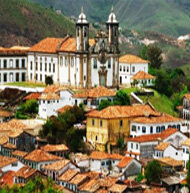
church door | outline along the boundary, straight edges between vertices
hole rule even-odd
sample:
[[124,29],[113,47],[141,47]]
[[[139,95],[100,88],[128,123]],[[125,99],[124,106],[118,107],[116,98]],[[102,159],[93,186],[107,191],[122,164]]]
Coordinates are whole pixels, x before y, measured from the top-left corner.
[[105,86],[105,75],[101,75],[101,86]]

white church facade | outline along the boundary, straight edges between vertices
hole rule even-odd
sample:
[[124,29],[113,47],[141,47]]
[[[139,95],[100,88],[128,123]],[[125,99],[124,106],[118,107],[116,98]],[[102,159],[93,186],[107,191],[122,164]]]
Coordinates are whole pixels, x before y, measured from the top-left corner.
[[59,84],[75,88],[89,88],[94,87],[99,85],[113,88],[117,87],[119,83],[119,45],[118,41],[119,33],[118,29],[119,27],[119,23],[116,19],[116,17],[112,9],[107,22],[105,31],[101,30],[101,31],[97,33],[94,39],[89,39],[89,23],[87,20],[85,15],[82,10],[76,23],[76,38],[72,38],[68,36],[64,38],[47,38],[43,40],[35,45],[31,47],[28,53],[28,57],[27,80],[33,82],[42,82],[44,83],[47,76],[51,76],[55,84]]

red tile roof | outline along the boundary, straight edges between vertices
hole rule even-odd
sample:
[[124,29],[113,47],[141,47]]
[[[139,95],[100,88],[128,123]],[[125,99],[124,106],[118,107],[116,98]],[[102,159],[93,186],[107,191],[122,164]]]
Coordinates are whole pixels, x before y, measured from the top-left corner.
[[183,96],[189,100],[190,100],[190,93],[186,94]]
[[120,193],[124,192],[127,188],[127,185],[119,184],[114,184],[109,190],[109,192]]
[[42,150],[46,152],[51,152],[64,151],[68,151],[68,147],[67,146],[63,144],[59,144],[55,145],[48,144],[46,145],[41,147],[41,151]]
[[18,161],[16,158],[6,157],[8,156],[1,156],[0,154],[0,168],[4,167],[10,164],[14,163]]
[[158,139],[162,139],[161,140],[165,139],[179,130],[175,129],[176,128],[169,128],[164,131],[160,133],[155,134],[143,135],[137,137],[131,138],[127,141],[137,142],[141,143],[151,141],[158,141]]
[[33,99],[37,100],[41,95],[41,93],[32,93],[28,95],[22,100],[29,100]]
[[60,160],[61,158],[52,154],[45,152],[39,149],[37,149],[27,155],[25,158],[25,160],[27,160],[35,162],[51,161],[53,161]]
[[151,75],[152,74],[149,74],[143,71],[139,71],[139,72],[135,74],[135,75],[131,78],[135,80],[136,78],[136,80],[149,79],[156,79],[156,77]]
[[14,113],[9,111],[1,110],[0,111],[0,117],[13,117],[14,115]]
[[9,137],[7,136],[9,135],[4,134],[6,135],[1,136],[0,139],[0,145],[2,145],[8,142]]
[[136,63],[134,64],[141,63],[149,63],[149,61],[147,60],[141,59],[140,57],[133,55],[128,54],[128,55],[121,56],[119,59],[119,62],[122,63],[126,63],[131,64]]
[[63,159],[58,161],[57,161],[53,163],[43,166],[42,168],[46,170],[51,170],[58,171],[62,169],[71,162],[69,161],[71,160]]
[[59,100],[60,98],[58,94],[54,93],[46,93],[48,94],[43,94],[37,99],[44,100]]
[[15,174],[16,177],[20,177],[26,179],[30,177],[31,176],[36,173],[37,170],[32,168],[28,166],[23,166],[22,168],[18,170]]
[[70,169],[68,170],[59,177],[58,180],[67,182],[71,180],[71,179],[79,173],[77,170]]
[[155,150],[163,151],[171,144],[166,142],[162,142],[158,144],[155,148]]
[[15,145],[10,143],[6,143],[2,146],[5,148],[10,149],[16,149],[18,147]]
[[43,93],[54,93],[58,92],[62,90],[67,90],[67,88],[61,85],[47,85],[44,90]]
[[61,114],[67,113],[65,112],[69,110],[73,107],[69,105],[65,105],[65,106],[57,110],[58,113],[63,113]]
[[14,171],[9,171],[5,173],[4,173],[2,177],[0,177],[0,185],[1,187],[9,185],[7,186],[12,187],[14,183],[13,182],[14,177],[15,173]]
[[127,156],[123,157],[123,159],[121,159],[121,160],[117,165],[117,167],[121,168],[125,168],[134,158],[130,157],[125,157]]
[[69,183],[77,185],[81,184],[83,182],[88,179],[88,178],[89,177],[84,174],[80,173],[78,174],[69,181]]
[[179,166],[183,166],[183,161],[182,160],[178,161],[180,160],[176,160],[170,157],[165,157],[157,159],[159,162],[173,167]]
[[96,159],[100,160],[105,159],[111,159],[120,160],[124,157],[122,155],[116,154],[109,154],[105,152],[103,152],[93,151],[90,156],[91,159]]
[[0,51],[0,55],[26,55],[29,50],[29,47],[15,46],[14,47],[8,48],[1,48]]
[[98,180],[94,179],[92,179],[83,184],[79,187],[79,190],[85,192],[83,191],[88,192],[94,192],[99,189],[100,186]]
[[16,156],[24,158],[27,154],[28,156],[28,153],[23,151],[15,150],[15,151],[11,153],[13,154],[11,155]]
[[107,119],[118,118],[136,117],[143,116],[152,115],[157,116],[161,114],[159,113],[154,110],[148,105],[136,105],[134,106],[110,106],[100,111],[94,110],[96,111],[92,111],[87,114],[87,117],[91,117]]
[[116,92],[111,90],[107,88],[102,86],[100,86],[90,89],[87,90],[83,92],[79,93],[73,95],[73,98],[96,98],[103,97],[112,96],[116,96]]

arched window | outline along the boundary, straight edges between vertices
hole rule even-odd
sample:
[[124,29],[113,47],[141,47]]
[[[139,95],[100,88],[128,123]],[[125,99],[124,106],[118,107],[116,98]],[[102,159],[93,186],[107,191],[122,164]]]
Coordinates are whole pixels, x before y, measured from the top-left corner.
[[133,65],[132,69],[132,72],[135,72],[135,67]]
[[165,126],[161,126],[161,132],[165,130]]
[[93,64],[94,69],[97,69],[97,59],[95,57],[93,60],[94,63]]
[[77,35],[79,38],[80,31],[79,26],[77,29]]
[[177,126],[177,128],[180,132],[180,128],[181,128],[179,123]]
[[156,128],[156,132],[159,133],[160,133],[160,126],[157,126]]
[[88,36],[87,35],[87,30],[85,26],[84,31],[84,37]]
[[96,136],[95,138],[96,142],[98,140],[98,136]]

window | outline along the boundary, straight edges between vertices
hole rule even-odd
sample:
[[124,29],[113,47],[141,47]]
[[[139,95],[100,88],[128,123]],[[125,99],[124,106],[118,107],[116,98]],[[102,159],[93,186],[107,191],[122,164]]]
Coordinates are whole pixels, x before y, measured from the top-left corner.
[[133,143],[131,143],[131,149],[133,149]]
[[79,36],[79,35],[80,30],[78,26],[77,31],[77,36]]
[[111,68],[111,59],[109,59],[108,62],[108,68]]
[[135,72],[135,67],[133,65],[132,69],[132,72]]
[[136,148],[138,151],[138,144],[136,144]]
[[16,82],[19,82],[19,73],[16,73]]
[[98,138],[97,135],[95,139],[97,142]]
[[86,76],[84,76],[84,80],[86,80]]
[[7,68],[7,60],[4,60],[4,68]]
[[127,72],[129,72],[129,67],[127,65]]
[[125,73],[125,66],[123,66],[123,70]]
[[180,132],[180,125],[178,123],[177,128]]
[[95,120],[93,118],[92,120],[92,124],[94,127],[95,124]]
[[55,72],[55,64],[53,64],[53,72]]
[[11,167],[15,167],[18,166],[18,162],[15,162],[11,164],[13,166]]
[[122,66],[120,64],[120,71],[122,71]]
[[[16,68],[19,68],[19,59],[16,59]],[[31,70],[32,70],[32,69],[31,68]]]
[[25,59],[22,59],[22,68],[25,68]]
[[189,148],[186,148],[186,154],[189,154]]
[[156,128],[156,132],[159,133],[160,133],[160,126],[157,126]]
[[146,127],[143,126],[142,129],[142,133],[146,133]]
[[185,153],[185,148],[183,148],[183,153]]
[[40,81],[42,81],[42,75],[40,75]]
[[132,131],[135,132],[136,132],[136,126],[134,124],[132,127]]
[[103,123],[101,119],[100,121],[100,127],[104,126],[103,125]]
[[9,67],[12,68],[13,66],[13,62],[12,58],[9,62]]
[[93,62],[93,68],[96,69],[97,69],[97,59],[95,57],[93,60],[94,64]]
[[161,132],[165,130],[165,126],[161,126]]
[[51,63],[49,63],[49,72],[51,72]]
[[151,126],[150,129],[150,133],[153,133],[153,126]]
[[104,166],[105,164],[105,162],[101,162],[101,166]]
[[36,61],[36,72],[38,69],[38,63]]
[[88,36],[87,35],[87,31],[86,33],[87,30],[85,26],[84,31],[84,37]]
[[40,63],[40,71],[42,71],[42,63]]
[[47,63],[45,63],[45,71],[47,71]]
[[123,125],[123,120],[120,120],[120,127],[124,126]]

